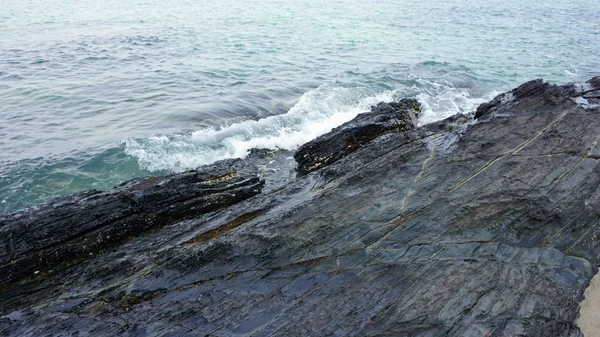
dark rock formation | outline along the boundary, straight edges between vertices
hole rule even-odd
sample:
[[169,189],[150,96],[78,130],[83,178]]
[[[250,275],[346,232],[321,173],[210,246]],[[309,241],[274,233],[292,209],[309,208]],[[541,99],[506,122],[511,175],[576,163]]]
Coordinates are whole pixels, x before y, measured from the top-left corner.
[[414,99],[403,99],[399,102],[381,103],[372,107],[371,112],[358,115],[356,118],[309,142],[300,147],[294,156],[298,164],[298,171],[302,173],[308,173],[324,167],[357,150],[370,141],[384,134],[391,132],[405,131],[415,128],[417,123],[416,117],[421,109],[420,103]]
[[[103,253],[50,268],[41,266],[38,274],[8,280],[0,293],[0,334],[12,336],[62,335],[189,336],[367,336],[582,336],[576,324],[579,304],[600,259],[600,147],[600,108],[584,97],[600,89],[598,78],[581,85],[554,86],[535,80],[478,108],[476,121],[460,115],[408,131],[386,133],[316,171],[293,179],[286,174],[264,170],[269,191],[222,208],[176,219],[165,214],[165,226],[117,241]],[[3,217],[1,256],[5,260],[22,244],[5,239],[16,228],[29,228],[29,234],[63,245],[65,232],[71,232],[71,241],[86,234],[76,229],[86,224],[46,221],[64,206],[46,206]],[[229,166],[250,177],[260,165],[249,165],[242,161],[227,161],[199,170],[204,174]],[[92,217],[87,210],[97,193],[72,196],[84,210],[71,206],[71,218]],[[258,187],[256,178],[245,177],[238,184]],[[119,187],[119,191],[133,194],[135,182]],[[254,151],[256,163],[272,154]],[[169,209],[165,193],[159,209]],[[176,215],[186,209],[175,202]],[[27,255],[35,248],[18,248]],[[162,189],[158,182],[149,188]]]
[[206,172],[192,171],[177,175],[137,179],[124,184],[108,192],[92,190],[58,199],[49,204],[0,217],[0,287],[5,287],[15,281],[61,265],[84,260],[107,248],[144,233],[151,229],[164,226],[203,214],[213,212],[241,201],[260,193],[263,182],[254,176],[241,177],[236,171],[225,170]]

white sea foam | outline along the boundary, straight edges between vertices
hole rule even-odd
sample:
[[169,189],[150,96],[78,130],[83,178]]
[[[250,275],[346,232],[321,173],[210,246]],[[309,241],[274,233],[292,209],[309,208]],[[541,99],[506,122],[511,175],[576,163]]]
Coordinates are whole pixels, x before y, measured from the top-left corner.
[[[295,150],[301,145],[352,119],[359,114],[370,110],[371,106],[383,101],[388,102],[398,98],[407,91],[407,88],[377,93],[373,93],[364,88],[349,88],[333,85],[323,85],[318,88],[305,93],[287,113],[269,117],[255,121],[251,120],[227,126],[220,129],[204,129],[188,134],[162,135],[144,139],[128,139],[125,143],[125,152],[134,157],[142,168],[152,171],[180,171],[212,163],[219,160],[245,157],[251,148],[261,148]],[[487,99],[475,99],[470,97],[466,88],[453,88],[433,83],[427,89],[416,96],[424,106],[420,119],[421,124],[432,122],[460,112],[468,112]]]
[[352,119],[360,113],[370,110],[370,106],[382,101],[392,101],[395,91],[387,91],[372,96],[365,88],[348,88],[332,85],[325,85],[304,94],[297,103],[286,114],[273,116],[258,120],[245,121],[219,129],[206,129],[187,134],[157,136],[142,140],[128,139],[125,143],[125,152],[136,158],[142,168],[152,171],[164,170],[179,171],[200,166],[224,159],[245,157],[251,148],[263,148],[292,150],[309,141]]
[[449,117],[458,113],[468,113],[475,110],[481,104],[490,100],[500,92],[495,91],[481,97],[472,97],[468,88],[444,85],[434,82],[429,82],[428,85],[424,86],[416,97],[422,105],[422,111],[419,118],[419,125],[427,124]]

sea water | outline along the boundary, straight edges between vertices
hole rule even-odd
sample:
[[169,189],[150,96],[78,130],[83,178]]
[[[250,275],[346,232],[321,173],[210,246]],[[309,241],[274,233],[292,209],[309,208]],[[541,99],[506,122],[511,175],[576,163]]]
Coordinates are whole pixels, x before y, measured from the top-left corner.
[[104,190],[132,177],[181,171],[227,158],[244,157],[251,147],[291,150],[364,112],[378,102],[415,96],[424,106],[419,123],[424,124],[458,113],[467,113],[496,94],[531,79],[542,78],[555,83],[578,81],[600,74],[600,20],[593,0],[509,0],[500,2],[488,0],[427,1],[405,0],[255,0],[251,1],[159,0],[0,0],[0,214],[51,200],[57,196],[92,188]]

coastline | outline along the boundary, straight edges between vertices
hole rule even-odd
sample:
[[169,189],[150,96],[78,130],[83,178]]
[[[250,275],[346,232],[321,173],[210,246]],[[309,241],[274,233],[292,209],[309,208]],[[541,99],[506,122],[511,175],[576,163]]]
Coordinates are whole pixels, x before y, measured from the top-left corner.
[[248,160],[227,160],[179,174],[135,179],[106,192],[88,191],[0,217],[0,267],[3,273],[0,296],[0,331],[7,335],[35,335],[41,331],[57,334],[73,331],[95,335],[126,333],[130,335],[200,334],[229,335],[354,335],[389,334],[419,336],[479,336],[483,335],[580,336],[587,316],[577,320],[586,288],[590,299],[597,295],[597,284],[588,287],[598,265],[595,209],[600,206],[597,136],[600,132],[600,76],[583,83],[558,86],[532,80],[480,106],[473,116],[458,115],[416,128],[414,121],[419,109],[407,104],[387,104],[302,146],[295,161],[307,161],[300,175],[289,165],[277,170],[268,163],[286,160],[275,152],[255,149]]

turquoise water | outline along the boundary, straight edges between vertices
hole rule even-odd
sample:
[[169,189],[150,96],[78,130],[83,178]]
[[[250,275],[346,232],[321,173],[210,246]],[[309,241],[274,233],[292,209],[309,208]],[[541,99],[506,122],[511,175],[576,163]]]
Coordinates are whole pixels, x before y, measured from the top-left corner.
[[372,103],[408,96],[416,97],[426,106],[420,123],[427,123],[458,112],[468,112],[497,93],[537,77],[556,82],[581,81],[600,73],[600,20],[595,9],[598,2],[590,0],[471,1],[305,0],[204,1],[164,0],[131,1],[49,0],[1,0],[0,13],[0,214],[48,201],[56,196],[90,188],[107,189],[131,177],[183,170],[227,158],[243,157],[250,147],[266,147],[290,150],[367,110]]

